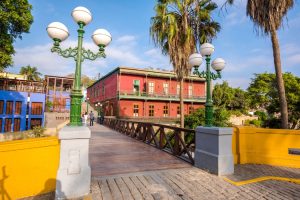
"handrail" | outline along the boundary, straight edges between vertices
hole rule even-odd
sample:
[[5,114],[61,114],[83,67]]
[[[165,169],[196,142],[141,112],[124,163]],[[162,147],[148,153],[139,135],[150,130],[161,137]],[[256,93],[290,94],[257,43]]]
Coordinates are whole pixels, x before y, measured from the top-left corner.
[[173,126],[155,123],[144,122],[119,119],[104,117],[104,124],[112,129],[131,137],[162,150],[182,159],[187,162],[194,164],[195,140],[195,130],[182,128]]

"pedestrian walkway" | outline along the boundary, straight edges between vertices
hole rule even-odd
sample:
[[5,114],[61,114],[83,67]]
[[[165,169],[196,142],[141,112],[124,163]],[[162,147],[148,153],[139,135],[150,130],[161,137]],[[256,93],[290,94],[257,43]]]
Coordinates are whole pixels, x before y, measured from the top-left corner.
[[242,165],[236,166],[236,171],[235,175],[224,177],[219,177],[208,173],[192,166],[170,155],[155,148],[109,129],[103,126],[97,125],[91,128],[92,132],[92,138],[90,144],[90,161],[92,173],[91,198],[104,200],[113,199],[119,200],[120,199],[128,200],[133,199],[193,199],[197,200],[208,199],[274,199],[300,199],[300,185],[284,181],[273,180],[259,181],[255,181],[250,184],[246,184],[238,186],[225,180],[227,178],[237,182],[265,176],[284,176],[290,178],[300,178],[300,169],[274,167],[263,165]]
[[111,175],[129,173],[153,170],[172,169],[180,168],[193,167],[191,165],[167,153],[155,148],[138,141],[127,136],[121,134],[101,125],[96,124],[92,127],[88,127],[92,130],[92,136],[90,142],[90,163],[92,171],[92,177],[106,176]]

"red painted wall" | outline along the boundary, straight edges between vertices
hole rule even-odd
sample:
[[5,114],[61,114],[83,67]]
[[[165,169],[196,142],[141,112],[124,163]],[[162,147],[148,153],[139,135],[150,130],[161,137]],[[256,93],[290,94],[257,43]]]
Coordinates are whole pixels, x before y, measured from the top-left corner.
[[[168,117],[176,118],[177,116],[177,107],[180,105],[179,102],[171,102],[151,101],[143,102],[145,101],[134,100],[136,101],[128,100],[120,100],[119,105],[120,103],[120,117],[134,117],[133,115],[133,111],[134,105],[138,105],[139,107],[139,117],[149,117],[149,107],[150,105],[154,105],[154,117],[164,117],[163,112],[164,107],[166,104],[169,108],[169,115]],[[185,115],[190,113],[189,112],[189,107],[193,107],[193,109],[197,109],[201,107],[202,107],[203,109],[204,105],[185,103],[184,108]]]
[[[102,80],[101,80],[87,90],[87,95],[91,104],[94,104],[98,102],[102,102],[108,100],[106,99],[116,98],[117,94],[117,73],[115,73],[111,75]],[[103,83],[104,85],[105,91],[103,95]],[[96,96],[94,96],[94,90],[98,91],[97,93],[96,91]]]

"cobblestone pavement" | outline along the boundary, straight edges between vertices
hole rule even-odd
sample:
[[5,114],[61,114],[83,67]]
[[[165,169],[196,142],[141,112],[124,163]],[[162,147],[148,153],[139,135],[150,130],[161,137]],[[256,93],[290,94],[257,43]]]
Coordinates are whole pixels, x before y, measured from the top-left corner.
[[156,171],[121,175],[95,178],[92,179],[91,194],[92,198],[97,200],[120,199],[128,200],[133,199],[185,199],[206,200],[225,199],[237,199],[241,200],[246,199],[270,199],[275,200],[280,199],[284,200],[295,199],[293,200],[300,199],[300,185],[292,183],[280,181],[275,181],[271,180],[254,183],[241,186],[235,186],[227,182],[221,177],[215,176],[196,168],[186,168],[182,169],[177,169]]
[[241,165],[235,165],[234,174],[226,177],[229,179],[235,181],[242,181],[256,178],[266,176],[272,176],[289,178],[293,178],[300,179],[300,169],[296,168],[281,167],[275,166],[264,165],[254,164],[245,164]]

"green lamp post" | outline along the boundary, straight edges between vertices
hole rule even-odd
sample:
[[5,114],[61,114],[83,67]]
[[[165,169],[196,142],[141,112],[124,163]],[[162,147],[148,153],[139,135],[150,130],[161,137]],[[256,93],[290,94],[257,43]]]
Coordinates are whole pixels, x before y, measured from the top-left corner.
[[[205,126],[210,127],[212,126],[213,118],[213,104],[211,92],[211,81],[216,79],[221,78],[221,70],[223,70],[225,66],[225,61],[221,58],[217,58],[210,64],[211,59],[211,55],[214,51],[214,47],[212,44],[208,43],[203,43],[200,48],[200,53],[202,54],[196,53],[192,54],[189,58],[189,66],[194,67],[194,74],[199,76],[200,78],[204,78],[206,81],[206,93],[205,114]],[[202,56],[205,56],[206,64],[206,71],[199,72],[198,69],[202,63]],[[215,73],[211,72],[210,66],[211,67],[217,72]]]
[[62,56],[66,58],[72,58],[76,61],[75,78],[75,82],[70,95],[71,99],[70,124],[72,126],[81,126],[81,101],[83,97],[81,87],[81,66],[82,62],[86,59],[90,60],[94,60],[98,58],[105,58],[106,56],[104,50],[107,45],[111,42],[112,38],[110,34],[107,30],[103,29],[98,29],[92,34],[92,38],[95,44],[99,47],[99,52],[95,53],[82,47],[84,31],[84,27],[92,21],[92,17],[91,13],[87,8],[83,7],[76,7],[72,12],[72,16],[76,23],[78,24],[79,28],[77,31],[78,33],[78,43],[77,47],[73,48],[69,48],[64,50],[60,48],[60,42],[64,41],[69,35],[67,27],[63,24],[59,22],[54,22],[49,24],[47,28],[48,35],[54,40],[54,44],[50,52],[55,52]]

